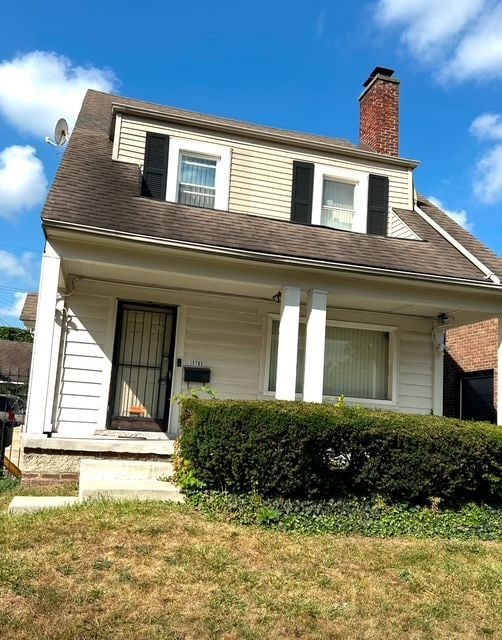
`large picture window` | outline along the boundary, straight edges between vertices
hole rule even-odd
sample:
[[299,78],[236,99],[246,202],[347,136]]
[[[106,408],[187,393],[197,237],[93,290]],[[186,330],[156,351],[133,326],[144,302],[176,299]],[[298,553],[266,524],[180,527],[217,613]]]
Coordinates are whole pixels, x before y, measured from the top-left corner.
[[[329,323],[326,328],[323,395],[328,396],[345,396],[351,398],[374,400],[390,400],[392,395],[391,374],[391,331],[374,328],[358,328],[357,326]],[[268,384],[268,391],[274,392],[276,383],[279,321],[274,319],[271,324],[270,353]],[[296,392],[302,394],[305,356],[306,324],[300,321],[296,382]]]

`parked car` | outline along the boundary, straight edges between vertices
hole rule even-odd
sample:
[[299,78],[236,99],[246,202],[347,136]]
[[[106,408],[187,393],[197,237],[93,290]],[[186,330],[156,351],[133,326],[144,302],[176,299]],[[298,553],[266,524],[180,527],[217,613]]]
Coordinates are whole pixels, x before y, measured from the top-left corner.
[[5,394],[0,394],[0,427],[5,423],[14,427],[24,423],[25,408],[24,401],[19,397],[15,395]]

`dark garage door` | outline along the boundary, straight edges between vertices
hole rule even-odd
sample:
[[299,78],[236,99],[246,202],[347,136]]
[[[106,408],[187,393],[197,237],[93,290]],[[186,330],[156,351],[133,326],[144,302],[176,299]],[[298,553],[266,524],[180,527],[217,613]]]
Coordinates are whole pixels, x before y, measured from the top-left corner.
[[466,375],[460,378],[460,417],[463,419],[478,420],[494,422],[496,418],[494,406],[494,387],[493,372],[477,374]]

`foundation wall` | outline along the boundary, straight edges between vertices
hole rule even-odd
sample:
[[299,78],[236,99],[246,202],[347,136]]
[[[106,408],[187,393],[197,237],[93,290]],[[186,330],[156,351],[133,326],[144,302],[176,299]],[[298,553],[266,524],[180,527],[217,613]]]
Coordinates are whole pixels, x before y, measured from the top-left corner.
[[21,482],[23,486],[45,486],[53,484],[78,484],[80,472],[80,463],[83,458],[115,459],[149,461],[168,461],[171,457],[170,455],[148,454],[143,455],[122,453],[105,452],[86,452],[57,450],[29,449],[25,448],[22,463],[22,478]]

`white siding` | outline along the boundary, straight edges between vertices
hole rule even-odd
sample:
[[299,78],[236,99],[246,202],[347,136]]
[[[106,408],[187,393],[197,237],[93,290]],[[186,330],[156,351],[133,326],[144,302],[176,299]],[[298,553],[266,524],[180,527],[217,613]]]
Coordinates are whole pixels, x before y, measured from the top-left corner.
[[105,349],[108,317],[111,300],[104,297],[76,295],[68,299],[67,329],[64,336],[63,353],[56,417],[57,431],[62,435],[71,435],[77,430],[80,435],[92,435],[100,425],[100,410],[103,391],[107,386],[104,376],[107,369]]
[[285,219],[290,217],[292,179],[292,164],[295,159],[351,170],[365,170],[369,172],[384,174],[389,177],[389,207],[411,208],[412,199],[410,189],[409,170],[392,166],[383,167],[369,162],[353,160],[343,156],[338,157],[320,152],[305,152],[296,148],[233,136],[191,129],[176,125],[167,125],[123,115],[115,135],[119,135],[116,159],[140,165],[144,163],[144,154],[147,131],[167,134],[181,138],[215,143],[230,146],[232,150],[232,159],[229,208],[232,211]]
[[[201,361],[212,370],[210,386],[217,390],[220,398],[254,399],[266,397],[264,386],[267,375],[266,351],[269,312],[277,312],[275,306],[256,302],[192,296],[184,294],[183,313],[178,314],[180,319],[187,318],[177,330],[178,340],[175,357],[188,364],[190,360]],[[109,391],[111,350],[113,345],[114,322],[111,313],[116,301],[110,297],[77,294],[69,298],[68,327],[63,344],[63,354],[56,410],[56,424],[59,435],[72,436],[93,435],[96,430],[105,428],[105,408]],[[429,413],[432,408],[433,382],[433,358],[430,321],[407,317],[328,309],[328,317],[332,319],[397,327],[396,363],[397,397],[393,409],[417,413]],[[176,382],[173,393],[188,390],[187,384]],[[160,302],[172,305],[179,304],[174,296]],[[181,380],[181,369],[176,367],[174,380]]]
[[263,331],[263,317],[257,313],[256,305],[244,305],[218,309],[199,306],[189,306],[187,312],[186,335],[184,349],[184,363],[194,360],[202,360],[211,370],[211,379],[210,386],[217,390],[220,398],[237,398],[256,399],[259,392],[260,357]]
[[401,330],[400,335],[399,358],[399,396],[398,401],[400,410],[412,413],[429,413],[433,406],[433,359],[432,340],[430,332],[422,332]]

